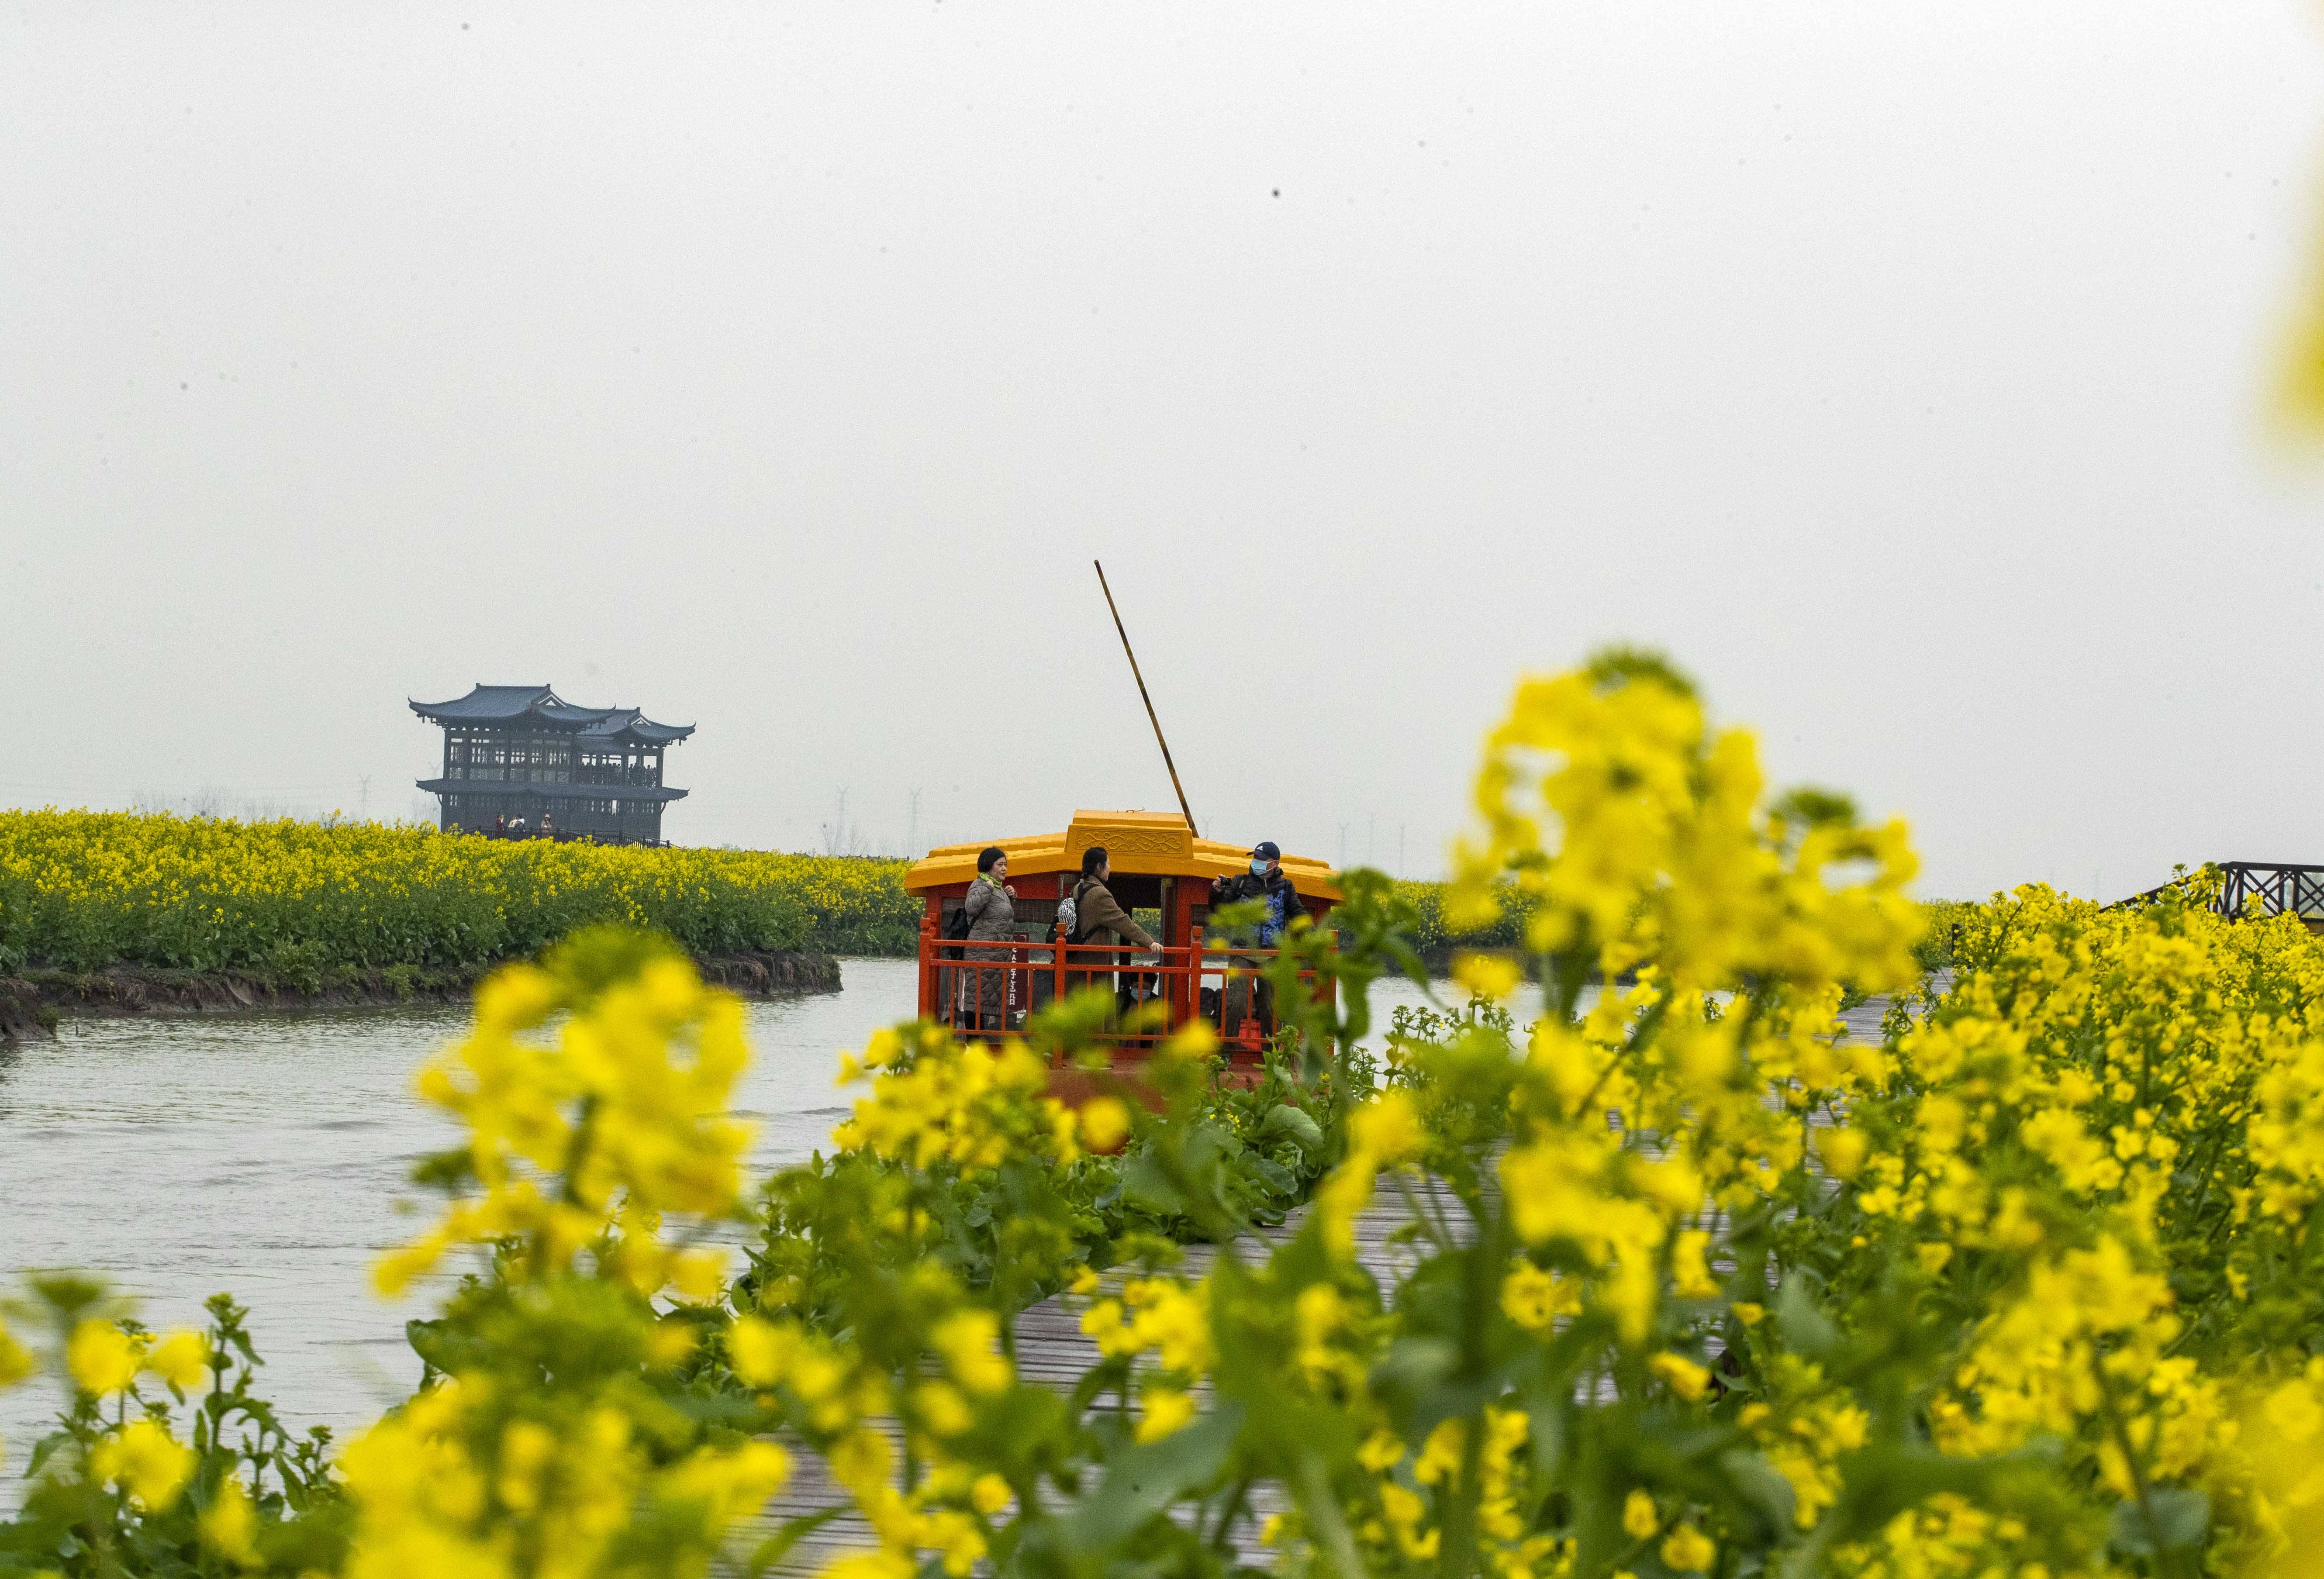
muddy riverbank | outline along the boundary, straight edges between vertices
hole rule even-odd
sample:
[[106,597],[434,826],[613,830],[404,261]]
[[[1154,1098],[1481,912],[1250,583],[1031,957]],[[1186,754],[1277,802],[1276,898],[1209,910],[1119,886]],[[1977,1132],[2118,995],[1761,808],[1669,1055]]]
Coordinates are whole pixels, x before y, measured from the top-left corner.
[[[323,973],[301,981],[247,972],[205,972],[122,966],[97,971],[31,969],[0,977],[0,1042],[50,1037],[65,1018],[240,1014],[465,1003],[491,966],[451,968],[400,966]],[[706,979],[748,997],[773,997],[841,990],[840,961],[826,953],[770,950],[715,956],[696,960]]]

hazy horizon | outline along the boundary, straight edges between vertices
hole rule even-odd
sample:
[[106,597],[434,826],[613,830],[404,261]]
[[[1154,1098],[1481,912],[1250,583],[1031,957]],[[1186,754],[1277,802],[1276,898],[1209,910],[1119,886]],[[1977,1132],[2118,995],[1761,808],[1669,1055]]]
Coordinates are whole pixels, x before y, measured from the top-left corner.
[[2324,861],[2324,819],[2302,797],[2324,751],[2300,726],[2324,583],[2323,479],[2271,450],[2263,405],[2318,226],[2324,38],[2307,5],[1375,5],[1121,8],[924,1],[905,6],[18,5],[0,24],[0,665],[31,727],[0,767],[0,805],[171,803],[430,819],[439,734],[405,706],[513,681],[699,728],[670,757],[673,841],[815,849],[841,791],[866,849],[1046,831],[1084,807],[1175,803],[1088,562],[1103,557],[1204,833],[1434,877],[1463,816],[1477,747],[1521,672],[1563,668],[1611,640],[1658,647],[1701,680],[1719,721],[1757,729],[1772,783],[1824,783],[1914,822],[1926,895],[1969,895],[2025,879],[2118,896],[2205,858]]

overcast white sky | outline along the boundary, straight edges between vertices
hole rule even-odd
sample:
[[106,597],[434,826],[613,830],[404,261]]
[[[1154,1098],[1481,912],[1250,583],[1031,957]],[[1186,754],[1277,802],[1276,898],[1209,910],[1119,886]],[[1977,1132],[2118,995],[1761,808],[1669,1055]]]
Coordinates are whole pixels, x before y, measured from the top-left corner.
[[1104,556],[1204,833],[1393,867],[1433,876],[1462,814],[1477,741],[1520,671],[1563,666],[1611,638],[1658,645],[1702,679],[1721,719],[1757,725],[1777,780],[1825,782],[1914,822],[1932,895],[2042,878],[2116,895],[2206,857],[2323,861],[2324,482],[2269,449],[2262,413],[2271,360],[2324,191],[2324,26],[2300,3],[1184,4],[103,5],[76,0],[0,11],[0,676],[17,722],[0,757],[0,803],[111,804],[204,789],[282,806],[411,813],[438,740],[403,704],[514,681],[700,728],[672,757],[674,839],[808,849],[841,787],[868,845],[902,848],[918,788],[921,841],[1053,829],[1077,805],[1167,805],[1172,796],[1088,565]]

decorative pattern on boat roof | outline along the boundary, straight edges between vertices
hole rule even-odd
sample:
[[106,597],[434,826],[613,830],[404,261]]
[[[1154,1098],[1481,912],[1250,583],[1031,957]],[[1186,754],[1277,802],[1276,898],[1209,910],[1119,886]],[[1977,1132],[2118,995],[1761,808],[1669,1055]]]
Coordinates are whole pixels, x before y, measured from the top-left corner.
[[[974,877],[976,858],[986,843],[997,844],[1009,854],[1013,875],[1078,871],[1082,852],[1095,843],[1106,846],[1117,873],[1209,878],[1248,870],[1249,847],[1197,838],[1179,812],[1080,810],[1063,831],[939,847],[907,870],[904,886],[915,895],[966,882]],[[1301,895],[1337,902],[1343,897],[1327,862],[1286,854],[1281,868]]]

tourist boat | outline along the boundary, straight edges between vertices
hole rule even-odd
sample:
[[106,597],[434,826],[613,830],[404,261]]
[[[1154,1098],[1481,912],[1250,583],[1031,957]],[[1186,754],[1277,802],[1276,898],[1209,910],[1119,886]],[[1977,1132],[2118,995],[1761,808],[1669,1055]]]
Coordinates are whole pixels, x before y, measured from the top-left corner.
[[[977,1004],[993,1001],[986,980],[997,974],[1008,1028],[1020,1027],[1025,1014],[1086,983],[1095,972],[1110,978],[1122,958],[1121,980],[1135,978],[1139,997],[1158,1005],[1162,1023],[1111,1038],[1132,1056],[1196,1016],[1212,1021],[1238,1062],[1257,1063],[1260,1048],[1258,1015],[1248,1014],[1250,970],[1272,958],[1273,951],[1205,941],[1213,880],[1249,870],[1250,847],[1199,838],[1179,812],[1077,811],[1064,831],[938,847],[908,870],[904,886],[926,905],[918,940],[918,1011],[925,1017],[957,1025],[964,1035],[999,1035],[998,1026],[978,1027]],[[1109,851],[1111,893],[1124,909],[1160,922],[1149,927],[1162,946],[1157,955],[1065,942],[1057,909],[1079,879],[1084,852],[1094,845]],[[993,844],[1007,854],[1017,930],[1006,940],[947,941],[945,928],[976,877],[979,854]],[[1308,913],[1320,923],[1342,896],[1324,862],[1284,855],[1280,863]],[[970,949],[988,958],[964,959]]]

